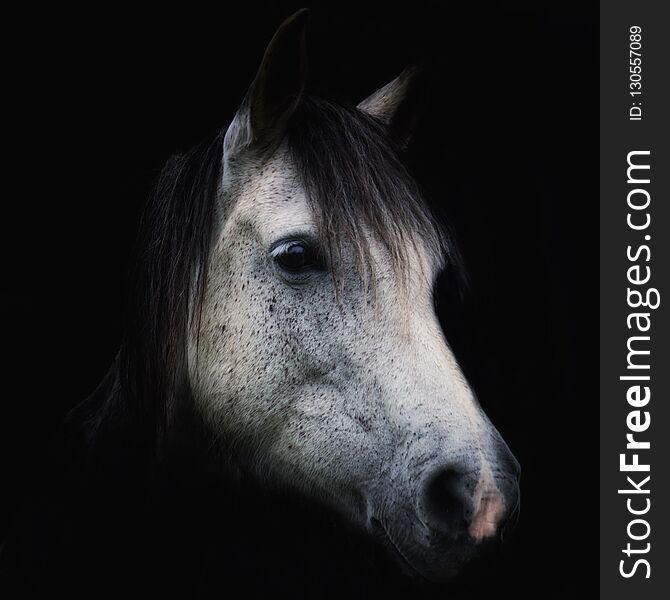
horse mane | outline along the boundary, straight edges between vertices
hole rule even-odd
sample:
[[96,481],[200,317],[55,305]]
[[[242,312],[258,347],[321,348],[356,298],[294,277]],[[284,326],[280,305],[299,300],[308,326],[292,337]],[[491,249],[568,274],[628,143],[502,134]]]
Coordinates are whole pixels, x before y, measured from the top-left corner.
[[184,154],[171,157],[161,172],[141,219],[131,287],[127,302],[125,332],[118,358],[120,387],[138,411],[135,416],[148,434],[156,440],[155,451],[160,454],[182,398],[190,393],[186,365],[186,338],[190,314],[199,314],[199,306],[205,286],[212,230],[212,223],[222,166],[223,130]]
[[91,456],[86,462],[95,465],[96,461],[109,459],[108,454],[119,452],[119,437],[129,450],[122,451],[146,456],[147,463],[136,468],[152,467],[163,457],[179,410],[189,406],[184,398],[190,394],[186,365],[186,338],[191,302],[199,302],[204,289],[212,229],[212,221],[221,172],[224,131],[217,133],[184,154],[171,157],[161,171],[142,214],[130,274],[130,284],[126,298],[124,330],[119,351],[109,371],[96,390],[69,414],[65,424],[71,435],[83,442]]
[[446,256],[456,257],[456,252],[445,230],[437,223],[403,162],[402,150],[390,134],[387,126],[359,109],[312,97],[306,97],[293,114],[287,127],[287,140],[293,162],[296,167],[315,218],[322,248],[335,266],[344,243],[348,243],[358,251],[357,262],[362,275],[372,264],[367,232],[372,233],[382,244],[389,254],[393,268],[401,283],[406,281],[409,249],[422,246],[436,266],[442,267]]
[[[190,395],[186,361],[186,339],[191,318],[198,318],[206,280],[215,209],[222,172],[224,130],[182,155],[172,157],[163,168],[142,216],[126,310],[126,322],[121,347],[111,374],[89,400],[83,416],[88,425],[90,440],[106,430],[106,421],[130,421],[155,458],[160,458],[188,402],[183,401]],[[288,121],[284,138],[313,212],[322,248],[333,263],[345,242],[357,249],[359,267],[371,266],[367,232],[376,235],[389,252],[394,269],[402,278],[407,271],[407,248],[420,242],[438,266],[446,257],[458,264],[458,252],[445,231],[436,223],[417,186],[403,164],[402,153],[387,133],[384,125],[358,109],[311,97],[304,98]]]

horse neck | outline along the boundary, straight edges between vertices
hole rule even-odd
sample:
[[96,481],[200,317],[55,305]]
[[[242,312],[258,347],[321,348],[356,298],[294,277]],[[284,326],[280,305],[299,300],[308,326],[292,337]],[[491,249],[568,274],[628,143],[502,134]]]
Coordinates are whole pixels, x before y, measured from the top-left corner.
[[166,485],[193,485],[196,479],[208,478],[211,470],[211,462],[208,458],[210,443],[205,427],[189,407],[191,403],[184,401],[174,419],[175,424],[169,432],[160,431],[155,415],[145,408],[153,404],[133,395],[128,388],[138,389],[123,371],[125,365],[118,357],[94,392],[67,416],[66,435],[72,445],[71,457],[82,467],[82,476],[109,481],[111,485],[138,485],[151,494],[151,488],[160,488]]
[[131,401],[121,385],[118,359],[116,360],[93,393],[73,409],[67,416],[64,423],[62,439],[68,465],[78,477],[117,480],[131,474],[136,478],[140,464],[147,461],[142,459],[147,453],[139,422],[134,418]]

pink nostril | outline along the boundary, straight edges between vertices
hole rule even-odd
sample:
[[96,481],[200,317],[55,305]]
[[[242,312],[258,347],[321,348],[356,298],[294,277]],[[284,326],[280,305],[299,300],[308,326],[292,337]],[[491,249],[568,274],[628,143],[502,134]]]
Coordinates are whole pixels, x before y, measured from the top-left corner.
[[476,542],[495,535],[506,512],[505,498],[499,489],[488,462],[482,460],[478,481],[472,498],[474,514],[467,531]]
[[468,532],[475,541],[480,541],[486,538],[494,536],[505,513],[505,503],[502,494],[496,490],[489,490],[479,495],[476,493],[474,499],[478,506],[468,529]]
[[483,461],[479,470],[465,472],[453,467],[442,467],[433,471],[425,481],[420,502],[422,516],[426,526],[434,533],[438,533],[454,538],[466,536],[477,542],[495,536],[504,520],[508,509],[508,499],[500,489],[488,463]]

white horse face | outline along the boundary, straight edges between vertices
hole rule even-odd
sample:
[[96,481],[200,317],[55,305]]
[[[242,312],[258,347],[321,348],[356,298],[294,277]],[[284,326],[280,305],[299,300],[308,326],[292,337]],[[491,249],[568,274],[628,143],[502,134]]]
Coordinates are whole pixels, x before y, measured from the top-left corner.
[[[441,262],[420,239],[404,250],[406,275],[401,282],[388,250],[371,230],[365,235],[370,254],[369,280],[361,276],[354,243],[343,241],[336,264],[326,261],[319,228],[285,142],[270,152],[257,152],[247,136],[257,120],[247,107],[240,110],[226,137],[219,221],[210,255],[201,315],[189,341],[189,373],[196,403],[209,425],[262,477],[328,503],[358,525],[382,535],[412,569],[429,578],[438,580],[453,574],[483,540],[494,537],[516,502],[517,463],[478,405],[445,340],[434,311],[432,283]],[[385,111],[389,102],[388,88],[383,94]]]

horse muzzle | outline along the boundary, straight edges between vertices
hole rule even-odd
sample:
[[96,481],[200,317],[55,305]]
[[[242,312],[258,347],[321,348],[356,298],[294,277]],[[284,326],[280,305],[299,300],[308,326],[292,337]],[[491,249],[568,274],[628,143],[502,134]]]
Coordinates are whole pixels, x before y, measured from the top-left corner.
[[368,523],[371,529],[383,538],[385,543],[410,572],[434,582],[443,582],[455,576],[465,564],[499,541],[518,507],[520,466],[505,446],[505,455],[492,463],[483,458],[476,469],[466,468],[465,464],[434,461],[417,476],[405,471],[404,477],[393,477],[378,511],[370,506]]

